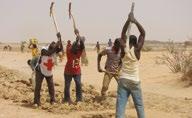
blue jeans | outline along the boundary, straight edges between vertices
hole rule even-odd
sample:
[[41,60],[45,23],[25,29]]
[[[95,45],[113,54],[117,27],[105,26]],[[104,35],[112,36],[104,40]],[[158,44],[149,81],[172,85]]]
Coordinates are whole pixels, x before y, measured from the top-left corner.
[[132,96],[133,100],[137,113],[138,118],[145,118],[144,111],[144,107],[142,97],[142,93],[140,85],[140,83],[133,83],[129,81],[131,80],[123,79],[119,79],[118,84],[117,96],[116,109],[116,118],[124,118],[125,116],[125,111],[127,102],[130,95]]
[[71,101],[70,94],[70,87],[72,79],[73,77],[76,85],[76,102],[82,101],[82,92],[81,79],[81,75],[72,75],[64,74],[65,83],[64,92],[64,101],[66,102],[70,102]]

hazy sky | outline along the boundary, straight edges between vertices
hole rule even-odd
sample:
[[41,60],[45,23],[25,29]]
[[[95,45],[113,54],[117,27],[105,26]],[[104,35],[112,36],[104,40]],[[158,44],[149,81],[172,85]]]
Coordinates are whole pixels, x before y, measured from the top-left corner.
[[[97,40],[103,42],[107,42],[110,37],[113,40],[120,36],[122,28],[128,16],[130,9],[132,0],[55,0],[56,4],[55,5],[56,16],[62,36],[63,40],[74,40],[75,36],[74,36],[72,27],[72,23],[68,16],[68,5],[69,1],[72,1],[72,11],[74,16],[81,35],[85,36],[88,42],[96,42]],[[41,42],[49,42],[56,39],[54,26],[52,20],[49,16],[49,9],[51,0],[0,0],[0,42],[17,42],[21,41],[26,40],[33,37],[37,38]],[[176,41],[182,41],[187,39],[187,37],[192,37],[192,0],[134,0],[136,5],[135,6],[135,16],[138,21],[142,24],[146,31],[146,40],[158,40],[165,41],[170,38]],[[133,33],[139,34],[138,33],[135,27],[133,27]]]

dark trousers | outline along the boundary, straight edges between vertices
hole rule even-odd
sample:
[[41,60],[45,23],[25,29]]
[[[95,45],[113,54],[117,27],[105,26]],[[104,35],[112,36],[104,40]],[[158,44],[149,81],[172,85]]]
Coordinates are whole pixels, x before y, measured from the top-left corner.
[[81,75],[72,75],[64,74],[65,83],[64,94],[64,101],[66,102],[70,102],[71,101],[70,94],[70,87],[72,79],[73,78],[75,82],[76,88],[76,102],[82,101],[82,94],[81,79]]
[[47,83],[50,97],[50,102],[52,102],[50,103],[55,102],[55,92],[53,80],[53,76],[47,77],[44,76],[41,72],[37,71],[36,72],[36,76],[35,80],[36,78],[36,83],[34,95],[34,104],[36,104],[40,105],[40,94],[42,83],[44,78],[46,78]]

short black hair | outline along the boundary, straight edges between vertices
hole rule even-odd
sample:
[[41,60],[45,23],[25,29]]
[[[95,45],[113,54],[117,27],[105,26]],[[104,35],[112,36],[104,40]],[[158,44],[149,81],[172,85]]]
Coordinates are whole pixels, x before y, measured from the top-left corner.
[[117,54],[118,53],[120,48],[121,48],[120,38],[116,38],[114,42],[114,45],[113,45],[115,49],[115,53]]
[[120,42],[120,38],[116,38],[114,42],[114,46],[116,47],[120,47],[121,46]]
[[137,37],[134,35],[130,35],[129,38],[129,44],[131,44],[136,45],[137,43]]
[[48,50],[53,50],[55,44],[56,44],[53,40],[48,47]]
[[70,41],[69,39],[67,42],[68,44],[72,42]]
[[80,45],[78,45],[78,43],[79,41],[77,40],[73,42],[72,46],[71,51],[73,54],[77,54],[78,51],[81,51],[85,49],[85,46],[83,41],[81,40],[80,39]]

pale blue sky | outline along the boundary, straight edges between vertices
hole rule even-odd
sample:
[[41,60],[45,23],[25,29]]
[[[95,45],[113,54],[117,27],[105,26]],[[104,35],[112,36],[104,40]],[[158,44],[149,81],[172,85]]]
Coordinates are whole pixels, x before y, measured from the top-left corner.
[[[0,40],[2,42],[19,42],[23,40],[27,40],[32,37],[36,37],[40,42],[49,42],[56,39],[54,26],[52,20],[49,16],[49,9],[51,0],[0,0],[0,33],[1,31]],[[176,41],[182,41],[187,39],[187,37],[192,37],[192,0],[134,0],[136,5],[135,6],[135,16],[141,24],[142,24],[146,31],[146,40],[158,40],[165,41],[170,38]],[[128,14],[130,10],[132,0],[72,0],[72,11],[75,17],[77,25],[80,31],[80,33],[86,37],[87,41],[93,43],[97,41],[107,42],[109,38],[115,39],[115,38],[120,36],[122,28],[127,18]],[[56,4],[55,9],[60,31],[61,31],[63,40],[74,40],[74,36],[72,27],[72,23],[68,17],[68,4],[70,0],[55,0]],[[136,31],[135,26],[132,30]],[[139,32],[133,32],[137,34]]]

